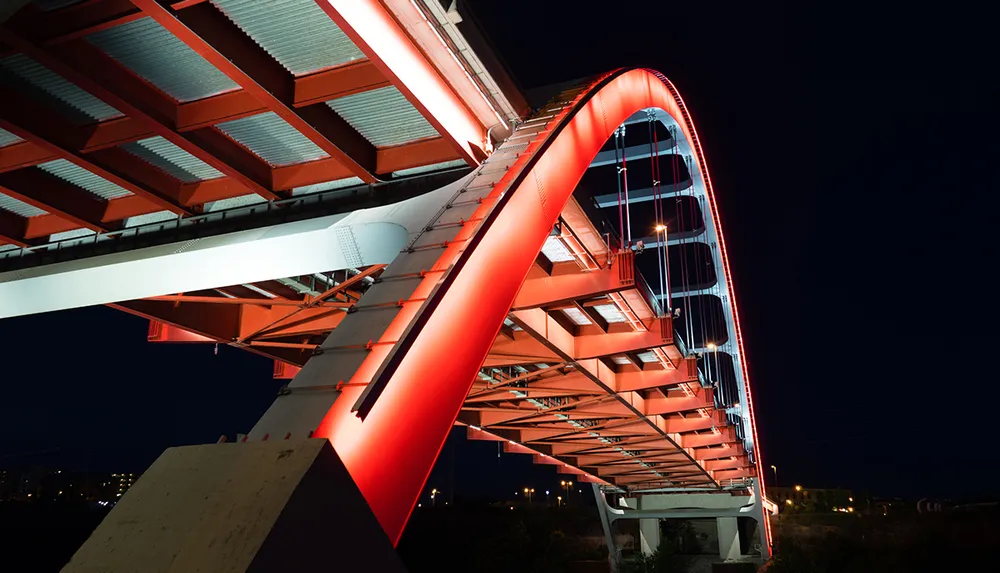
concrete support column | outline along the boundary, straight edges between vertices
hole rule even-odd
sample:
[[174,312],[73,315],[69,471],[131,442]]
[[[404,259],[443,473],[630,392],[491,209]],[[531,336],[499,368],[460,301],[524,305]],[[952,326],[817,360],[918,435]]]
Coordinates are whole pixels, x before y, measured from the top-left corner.
[[736,517],[716,517],[720,551],[720,557],[724,559],[738,559],[741,555],[741,551],[738,526]]
[[[770,523],[766,524],[762,521],[758,520],[757,522],[760,540],[760,544],[763,558],[767,560],[771,558],[771,549],[768,543],[767,535],[765,527],[770,525]],[[764,520],[769,520],[770,516],[765,509],[762,511]]]
[[640,541],[640,547],[643,554],[650,555],[656,551],[660,543],[661,536],[659,519],[654,518],[650,519],[639,519]]

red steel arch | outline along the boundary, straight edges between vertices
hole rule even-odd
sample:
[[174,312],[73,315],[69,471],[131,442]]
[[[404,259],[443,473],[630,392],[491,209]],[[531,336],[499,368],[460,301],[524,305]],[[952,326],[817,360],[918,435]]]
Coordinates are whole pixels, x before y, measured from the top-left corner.
[[[660,108],[672,116],[695,151],[717,226],[718,215],[703,154],[689,114],[675,87],[660,73],[644,69],[617,70],[598,79],[556,109],[550,133],[533,141],[495,186],[491,194],[423,280],[413,297],[421,305],[405,305],[381,340],[399,341],[394,345],[372,345],[372,351],[323,420],[314,435],[329,438],[391,540],[397,542],[474,380],[521,286],[562,209],[594,157],[618,126],[642,109]],[[364,406],[366,388],[378,387],[378,399]],[[759,485],[763,484],[759,451],[754,452]],[[723,242],[721,250],[727,276],[731,276]],[[735,310],[737,337],[742,355],[742,342]],[[363,419],[354,411],[360,400]],[[752,403],[747,403],[752,428]],[[748,380],[744,358],[744,380]]]

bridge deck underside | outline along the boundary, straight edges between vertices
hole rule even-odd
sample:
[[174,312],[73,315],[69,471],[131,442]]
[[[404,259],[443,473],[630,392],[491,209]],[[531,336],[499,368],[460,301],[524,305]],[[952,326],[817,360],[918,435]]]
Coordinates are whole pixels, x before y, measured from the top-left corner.
[[[0,26],[0,77],[5,103],[0,109],[0,258],[76,245],[84,236],[113,241],[127,229],[251,203],[274,201],[360,183],[374,183],[429,170],[481,161],[486,131],[500,119],[464,73],[462,57],[437,44],[409,45],[408,36],[433,33],[429,19],[414,17],[374,33],[350,14],[361,8],[389,19],[418,8],[409,2],[290,0],[286,2],[110,0],[91,0],[54,7],[28,2]],[[407,56],[408,67],[426,71],[418,86],[397,74],[400,64],[387,56]],[[446,119],[434,105],[424,105],[419,86],[439,88],[432,103],[453,108]],[[397,43],[392,52],[374,40]],[[458,134],[454,121],[466,129]]]
[[[648,249],[632,241],[620,219],[617,227],[583,200],[610,190],[602,177],[627,171],[598,161],[611,139],[619,146],[624,123],[645,118],[650,136],[666,124],[673,152],[694,153],[697,147],[678,96],[663,77],[646,70],[622,70],[559,94],[530,120],[522,124],[471,174],[402,204],[358,210],[355,229],[368,229],[375,220],[405,234],[374,258],[334,256],[276,270],[307,275],[219,273],[202,280],[101,301],[149,319],[151,341],[228,343],[275,359],[275,377],[292,379],[248,435],[249,441],[310,435],[330,439],[390,537],[397,541],[453,423],[467,427],[470,438],[499,441],[508,451],[523,453],[582,480],[630,491],[687,488],[749,491],[757,488],[749,396],[742,378],[714,377],[701,347],[739,346],[739,333],[728,313],[729,285],[725,260],[713,256],[699,265],[713,268],[679,284],[682,294],[711,279],[726,312],[725,331],[709,336],[692,330],[690,312],[671,303],[668,246],[698,238],[712,255],[721,244],[703,162],[690,160],[672,176],[692,214],[668,225],[642,220],[642,208],[635,207],[639,232],[648,225],[661,235]],[[295,244],[298,250],[329,242],[327,237]],[[420,220],[389,225],[403,211]],[[656,166],[652,164],[653,197],[659,196]],[[406,480],[392,478],[393,468],[405,468]],[[351,247],[335,233],[339,253]],[[642,272],[660,285],[658,292],[645,282]],[[407,428],[421,428],[419,440],[409,434]],[[632,149],[637,143],[631,134],[623,143]],[[657,158],[655,139],[647,157]],[[630,220],[626,192],[624,221]]]
[[[558,229],[548,240],[524,282],[460,412],[457,423],[468,427],[469,439],[500,441],[507,452],[533,455],[534,460],[578,479],[634,490],[692,486],[731,486],[753,476],[753,467],[725,413],[716,407],[712,387],[701,387],[696,357],[685,356],[674,342],[672,320],[659,316],[657,302],[636,271],[636,256],[633,252],[612,253],[574,199],[562,212]],[[275,359],[275,378],[292,378],[384,270],[383,264],[370,267],[242,285],[119,303],[116,308],[151,319],[149,340],[159,342],[213,342],[234,345]]]

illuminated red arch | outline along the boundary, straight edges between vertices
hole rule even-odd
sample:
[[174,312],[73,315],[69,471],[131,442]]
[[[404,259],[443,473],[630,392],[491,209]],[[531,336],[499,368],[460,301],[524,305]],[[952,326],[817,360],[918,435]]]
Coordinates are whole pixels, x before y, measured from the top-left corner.
[[[601,147],[623,122],[641,109],[658,108],[671,115],[695,152],[717,228],[719,219],[704,157],[688,112],[674,86],[660,73],[643,69],[618,70],[594,81],[557,112],[551,133],[531,144],[522,155],[528,159],[513,166],[495,187],[492,196],[497,206],[491,210],[486,201],[480,212],[487,220],[475,234],[462,232],[434,267],[441,272],[455,265],[435,294],[431,294],[441,276],[430,272],[413,297],[428,297],[431,311],[420,317],[416,307],[404,307],[382,339],[400,341],[402,351],[376,345],[357,373],[321,423],[315,435],[330,439],[391,540],[397,543],[423,486],[470,389],[473,379],[488,353],[520,287],[569,197]],[[351,409],[373,376],[385,387],[363,421]],[[725,247],[719,228],[722,263],[730,278]],[[744,356],[734,300],[733,307],[740,353]],[[760,454],[753,452],[760,484]],[[756,434],[751,403],[747,403],[751,426]],[[748,380],[745,358],[742,362],[744,380]],[[510,190],[501,197],[500,192],[511,181]]]

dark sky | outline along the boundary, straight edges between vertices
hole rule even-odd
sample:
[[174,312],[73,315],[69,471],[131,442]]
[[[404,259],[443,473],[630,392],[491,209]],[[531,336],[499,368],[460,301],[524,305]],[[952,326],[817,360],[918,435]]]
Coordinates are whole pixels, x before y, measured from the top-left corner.
[[[778,466],[782,484],[839,485],[881,494],[960,496],[992,493],[987,477],[997,470],[993,411],[1000,393],[990,357],[998,342],[993,269],[1000,253],[993,235],[1000,177],[997,173],[1000,87],[995,77],[986,13],[846,6],[783,8],[755,3],[579,2],[483,0],[471,2],[497,47],[525,88],[582,77],[617,67],[643,65],[667,73],[682,92],[699,128],[718,195],[742,316],[764,460]],[[271,402],[279,384],[270,379],[270,362],[228,347],[154,345],[145,342],[145,321],[99,308],[0,321],[3,397],[0,401],[0,466],[41,463],[141,470],[168,445],[207,442],[248,429]],[[431,480],[461,493],[500,495],[513,487],[555,484],[555,476],[515,456],[496,457],[495,446],[452,439]]]

